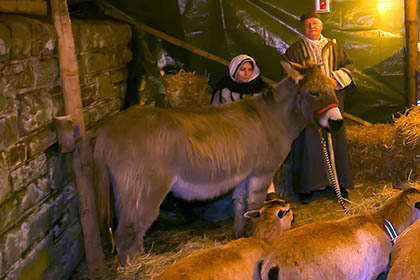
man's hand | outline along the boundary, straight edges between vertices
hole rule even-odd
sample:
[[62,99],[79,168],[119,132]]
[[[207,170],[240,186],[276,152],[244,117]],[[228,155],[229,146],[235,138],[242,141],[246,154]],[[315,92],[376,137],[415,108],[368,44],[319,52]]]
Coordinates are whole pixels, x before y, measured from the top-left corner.
[[337,89],[338,89],[338,83],[335,79],[330,77],[334,85],[334,88]]

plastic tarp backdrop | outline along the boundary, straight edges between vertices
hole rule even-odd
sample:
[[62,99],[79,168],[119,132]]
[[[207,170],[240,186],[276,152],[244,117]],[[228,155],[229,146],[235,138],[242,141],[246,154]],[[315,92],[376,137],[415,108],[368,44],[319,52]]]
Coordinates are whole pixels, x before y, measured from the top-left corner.
[[[283,76],[279,60],[290,44],[302,36],[299,18],[303,12],[314,10],[315,4],[313,0],[298,0],[292,1],[276,0],[165,0],[145,1],[111,0],[110,3],[141,22],[229,61],[234,56],[241,53],[249,54],[255,58],[264,76],[276,81],[280,80]],[[331,13],[321,14],[324,24],[324,36],[335,39],[350,55],[354,60],[357,70],[354,76],[357,87],[349,92],[346,98],[345,111],[372,122],[383,122],[391,119],[392,114],[402,111],[406,107],[407,99],[405,84],[405,57],[404,0],[363,1],[359,0],[331,0]],[[141,50],[140,57],[152,67],[156,64],[162,49],[171,63],[181,65],[185,70],[210,75],[210,85],[214,85],[217,80],[228,73],[227,67],[199,56],[143,33],[137,44]],[[143,66],[143,71],[148,72],[149,68]]]

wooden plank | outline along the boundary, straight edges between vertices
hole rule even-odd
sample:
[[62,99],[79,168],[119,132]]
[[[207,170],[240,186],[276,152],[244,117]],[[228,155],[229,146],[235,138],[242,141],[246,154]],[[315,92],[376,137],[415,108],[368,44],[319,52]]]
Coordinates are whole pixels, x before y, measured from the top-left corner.
[[46,16],[47,14],[47,2],[45,1],[28,1],[6,0],[1,0],[0,3],[0,12],[10,13],[25,14],[42,16]]
[[[229,67],[229,61],[223,59],[205,51],[194,46],[190,44],[175,38],[169,35],[151,27],[139,22],[128,15],[119,10],[115,8],[110,8],[105,10],[105,14],[119,20],[132,24],[138,28],[144,31],[153,35],[161,38],[177,46],[181,47],[201,56],[214,61],[222,64]],[[345,113],[344,116],[353,120],[363,125],[370,125],[372,124],[359,118],[351,115],[352,114]],[[264,81],[272,85],[278,83],[266,77],[262,77]]]
[[78,68],[70,19],[66,0],[50,0],[53,23],[57,33],[58,53],[60,71],[60,75],[66,114],[73,120],[74,130],[74,137],[80,139],[75,144],[75,149],[72,155],[78,198],[79,208],[79,212],[84,239],[86,258],[90,279],[100,279],[107,278],[109,274],[105,261],[105,257],[102,249],[95,203],[94,197],[93,176],[91,168],[92,164],[92,157],[85,129]]
[[373,124],[369,122],[355,116],[345,112],[343,112],[343,115],[344,117],[349,119],[353,121],[363,125],[366,126],[370,126]]
[[418,52],[417,41],[418,43],[417,24],[417,5],[416,0],[405,0],[405,26],[406,34],[407,56],[407,77],[408,99],[408,105],[415,105],[418,98],[416,93],[417,89],[416,82],[416,70],[419,64],[418,59],[419,59]]

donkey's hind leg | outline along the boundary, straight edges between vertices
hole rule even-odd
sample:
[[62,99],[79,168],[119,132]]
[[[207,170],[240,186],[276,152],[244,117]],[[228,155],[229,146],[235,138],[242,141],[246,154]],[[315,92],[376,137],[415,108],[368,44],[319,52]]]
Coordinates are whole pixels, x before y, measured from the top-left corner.
[[126,264],[127,258],[131,258],[137,253],[143,253],[143,240],[145,233],[158,216],[160,205],[167,194],[169,192],[170,186],[169,180],[163,180],[163,178],[159,178],[159,180],[143,180],[143,182],[149,182],[149,184],[144,184],[142,188],[135,193],[127,192],[120,202],[121,209],[121,216],[115,236],[119,258],[122,265]]

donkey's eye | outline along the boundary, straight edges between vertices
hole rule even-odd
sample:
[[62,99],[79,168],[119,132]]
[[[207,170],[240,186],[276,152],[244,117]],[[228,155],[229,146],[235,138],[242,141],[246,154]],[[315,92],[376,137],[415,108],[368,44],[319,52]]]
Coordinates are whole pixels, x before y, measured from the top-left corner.
[[309,95],[313,97],[319,97],[320,96],[319,92],[309,92]]

